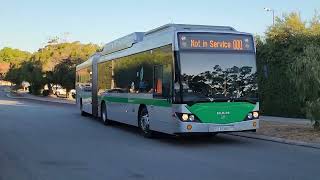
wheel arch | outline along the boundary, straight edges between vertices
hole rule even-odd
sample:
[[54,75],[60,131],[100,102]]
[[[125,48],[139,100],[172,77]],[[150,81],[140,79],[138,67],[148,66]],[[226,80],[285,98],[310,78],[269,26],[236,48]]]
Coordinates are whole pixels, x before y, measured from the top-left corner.
[[101,116],[102,110],[103,105],[106,109],[107,108],[106,105],[106,101],[105,100],[101,100],[100,105],[99,103],[100,107],[98,107],[99,113],[98,111],[99,114],[97,115]]
[[146,105],[144,104],[140,104],[138,109],[137,120],[138,124],[137,122],[139,128],[140,123],[139,120],[140,114],[143,108],[146,108],[148,110]]
[[138,113],[138,119],[139,117],[139,116],[141,112],[142,108],[146,108],[148,107],[144,104],[140,104],[139,106]]

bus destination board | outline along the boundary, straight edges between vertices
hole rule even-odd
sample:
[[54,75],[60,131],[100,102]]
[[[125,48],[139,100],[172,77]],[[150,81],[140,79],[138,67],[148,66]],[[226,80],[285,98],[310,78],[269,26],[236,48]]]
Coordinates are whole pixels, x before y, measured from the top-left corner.
[[203,33],[179,33],[179,45],[181,50],[189,50],[196,49],[222,51],[253,51],[254,49],[253,39],[252,36],[247,35],[231,34],[225,34]]

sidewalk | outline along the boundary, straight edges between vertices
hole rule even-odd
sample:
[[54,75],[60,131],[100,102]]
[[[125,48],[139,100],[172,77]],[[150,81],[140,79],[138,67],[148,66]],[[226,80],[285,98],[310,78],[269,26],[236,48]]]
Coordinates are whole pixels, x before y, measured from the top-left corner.
[[311,121],[307,119],[297,118],[289,118],[281,117],[265,116],[261,116],[260,119],[262,121],[270,122],[287,123],[301,125],[310,125],[310,126],[312,125]]
[[40,101],[49,102],[59,103],[66,104],[75,104],[75,100],[73,99],[59,98],[53,95],[51,95],[47,97],[37,96],[29,94],[25,92],[19,92],[17,93],[8,93],[7,96],[13,98],[28,99]]
[[230,133],[233,135],[245,137],[250,138],[259,139],[277,142],[296,145],[303,146],[311,147],[320,149],[320,132],[313,129],[311,121],[307,119],[293,118],[274,117],[270,116],[260,116],[260,128],[255,132],[250,132]]

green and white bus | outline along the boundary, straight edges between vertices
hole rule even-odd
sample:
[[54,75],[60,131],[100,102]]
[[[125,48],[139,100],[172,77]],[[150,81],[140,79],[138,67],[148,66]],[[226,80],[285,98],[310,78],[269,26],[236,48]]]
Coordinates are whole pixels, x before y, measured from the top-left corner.
[[101,52],[94,55],[87,61],[77,66],[76,76],[77,104],[82,114],[91,114],[95,117],[99,117],[105,125],[109,125],[112,120],[139,127],[146,137],[151,137],[154,131],[177,135],[199,133],[215,134],[219,132],[244,131],[255,131],[259,126],[259,109],[255,47],[253,38],[251,34],[236,31],[234,28],[225,26],[215,26],[168,24],[147,32],[136,32],[106,44]]

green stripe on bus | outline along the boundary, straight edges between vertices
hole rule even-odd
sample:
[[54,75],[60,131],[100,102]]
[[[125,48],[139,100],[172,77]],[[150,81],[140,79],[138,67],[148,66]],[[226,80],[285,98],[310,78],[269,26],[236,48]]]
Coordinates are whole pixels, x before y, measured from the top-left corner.
[[104,97],[102,98],[104,101],[111,102],[125,103],[132,104],[140,104],[151,105],[165,107],[170,107],[172,104],[165,99],[152,99],[134,98],[130,98],[112,97]]

